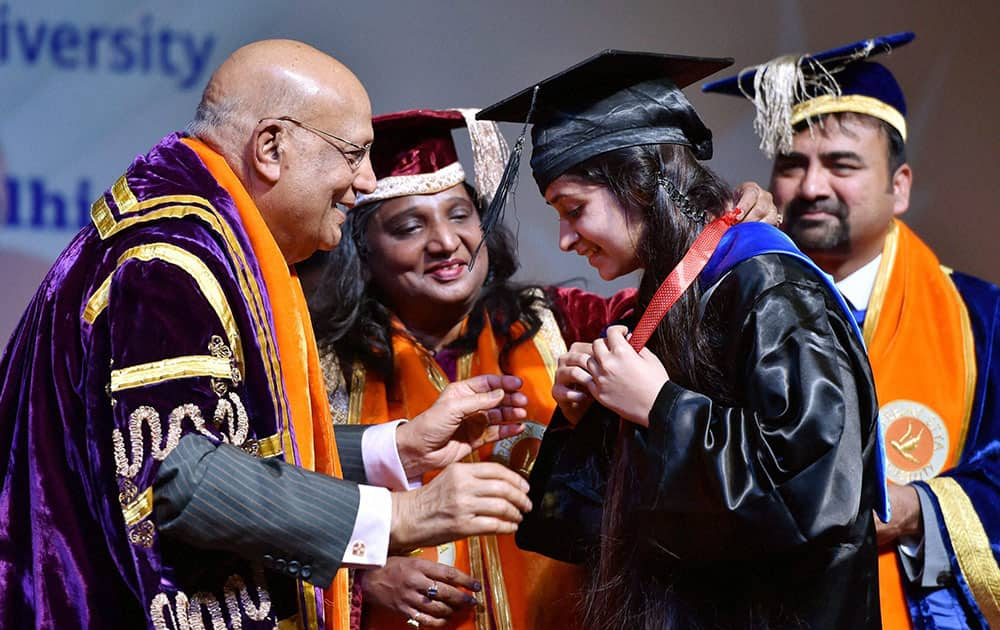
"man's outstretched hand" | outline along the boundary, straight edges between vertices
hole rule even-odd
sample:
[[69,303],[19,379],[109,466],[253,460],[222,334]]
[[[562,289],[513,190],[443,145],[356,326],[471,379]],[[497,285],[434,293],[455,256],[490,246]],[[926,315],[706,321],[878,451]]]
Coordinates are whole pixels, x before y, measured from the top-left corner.
[[474,535],[514,533],[523,516],[532,507],[528,495],[529,485],[520,475],[496,462],[456,463],[447,467],[429,483],[415,490],[393,493],[390,551],[399,551],[421,546],[430,546]]
[[527,397],[519,391],[522,384],[521,378],[507,375],[483,375],[449,384],[431,407],[411,420],[398,426],[396,436],[397,447],[402,464],[408,478],[418,478],[425,472],[442,468],[465,457],[484,444],[518,434],[524,427],[517,422],[526,418]]

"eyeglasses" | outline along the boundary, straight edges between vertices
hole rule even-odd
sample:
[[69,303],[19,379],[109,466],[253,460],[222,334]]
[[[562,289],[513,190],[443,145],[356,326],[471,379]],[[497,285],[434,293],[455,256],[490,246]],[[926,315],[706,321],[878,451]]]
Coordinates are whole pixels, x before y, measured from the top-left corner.
[[[257,122],[259,124],[265,120],[278,120],[292,123],[316,134],[321,137],[339,151],[347,162],[351,169],[358,169],[371,149],[372,143],[365,145],[360,145],[326,131],[320,129],[287,116],[279,117],[266,117]],[[345,150],[330,140],[331,139],[344,143],[355,148],[352,150]]]

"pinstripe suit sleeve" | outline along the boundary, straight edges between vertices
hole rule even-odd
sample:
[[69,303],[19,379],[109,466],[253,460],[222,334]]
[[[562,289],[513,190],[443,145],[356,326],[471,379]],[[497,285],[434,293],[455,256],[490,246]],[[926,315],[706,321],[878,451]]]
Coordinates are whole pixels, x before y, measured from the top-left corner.
[[301,567],[299,577],[317,586],[327,587],[343,561],[345,549],[353,530],[359,507],[359,491],[356,484],[302,469],[275,459],[257,459],[228,444],[215,444],[201,436],[188,434],[161,464],[154,485],[154,518],[160,532],[194,547],[230,551],[267,566],[280,559],[282,567],[294,561]]
[[344,479],[361,483],[368,483],[366,475],[362,453],[362,436],[369,426],[363,425],[335,425],[334,431]]

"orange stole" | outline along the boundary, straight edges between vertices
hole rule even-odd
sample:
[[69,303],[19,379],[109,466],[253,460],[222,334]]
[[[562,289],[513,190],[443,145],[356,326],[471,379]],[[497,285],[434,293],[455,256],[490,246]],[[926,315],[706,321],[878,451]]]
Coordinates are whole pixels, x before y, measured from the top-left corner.
[[[966,308],[954,285],[934,254],[904,223],[894,221],[883,248],[883,256],[864,322],[864,333],[886,431],[886,449],[890,475],[901,481],[924,480],[937,474],[935,461],[947,469],[958,461],[973,400],[976,372],[972,335]],[[911,626],[903,589],[902,577],[894,548],[881,551],[879,558],[880,594],[883,627],[888,630],[907,629]],[[943,426],[937,427],[938,439],[934,440],[935,426],[930,426],[920,416],[929,416],[922,409],[928,409],[943,420]],[[943,449],[942,432],[947,435],[948,447]]]
[[[280,359],[280,377],[288,403],[295,443],[291,445],[287,426],[282,430],[285,461],[294,464],[296,452],[303,468],[338,477],[342,476],[316,344],[304,295],[297,277],[285,260],[254,203],[239,180],[222,157],[203,143],[193,138],[187,138],[182,141],[196,152],[212,175],[234,200],[259,265],[270,302],[276,342]],[[303,590],[301,624],[311,630],[323,627],[338,630],[349,630],[350,601],[346,568],[337,572],[333,584],[324,592],[325,626],[317,605],[316,588],[306,583],[300,583]]]
[[[566,628],[580,627],[575,618],[576,598],[584,584],[581,568],[518,549],[512,535],[471,537],[448,545],[415,551],[423,558],[439,562],[439,548],[444,556],[454,554],[454,566],[482,582],[481,606],[456,613],[450,618],[446,628],[469,630],[548,629],[560,625]],[[393,337],[395,367],[394,382],[387,393],[385,385],[376,374],[354,368],[349,417],[364,424],[378,423],[397,418],[411,418],[430,407],[449,380],[425,348],[404,332]],[[563,349],[546,344],[545,335],[538,333],[533,342],[520,343],[509,355],[509,372],[523,378],[523,390],[528,398],[528,421],[546,426],[556,406],[551,395],[553,361]],[[488,323],[479,337],[477,351],[458,360],[458,379],[483,374],[500,374],[498,344]],[[374,630],[407,629],[405,619],[384,609],[371,606],[363,618],[362,626]],[[485,462],[494,459],[494,445],[486,445],[473,456]],[[363,387],[363,398],[356,394],[358,385]],[[428,482],[437,473],[429,473],[423,481]],[[548,331],[558,330],[553,320]]]

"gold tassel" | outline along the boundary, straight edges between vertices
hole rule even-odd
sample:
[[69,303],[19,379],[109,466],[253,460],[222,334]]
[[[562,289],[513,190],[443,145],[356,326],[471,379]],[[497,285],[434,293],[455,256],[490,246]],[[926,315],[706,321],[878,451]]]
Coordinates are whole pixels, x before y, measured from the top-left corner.
[[491,202],[498,188],[509,153],[508,144],[494,121],[477,121],[475,116],[479,109],[469,108],[457,109],[464,117],[469,134],[473,153],[473,165],[475,177],[475,186],[482,203],[485,207]]

